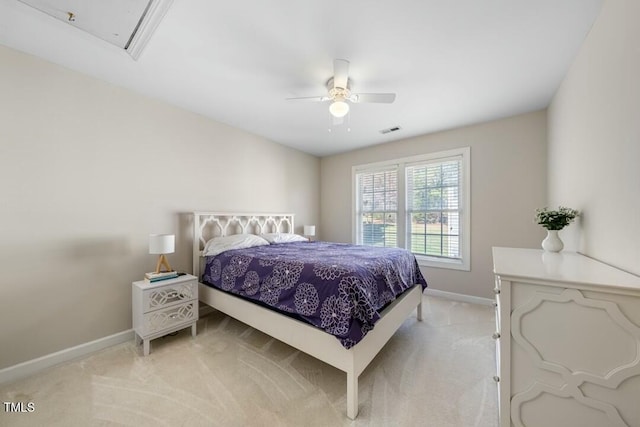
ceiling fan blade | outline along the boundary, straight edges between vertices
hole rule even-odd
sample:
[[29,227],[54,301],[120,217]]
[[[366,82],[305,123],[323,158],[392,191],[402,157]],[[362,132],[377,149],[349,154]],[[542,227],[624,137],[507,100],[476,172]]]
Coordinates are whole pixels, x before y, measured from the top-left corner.
[[335,59],[334,62],[334,82],[333,80],[334,87],[345,89],[347,88],[348,81],[349,65],[349,61],[342,59]]
[[396,97],[396,93],[360,93],[358,94],[351,94],[350,100],[355,103],[393,103]]
[[301,101],[305,101],[320,102],[330,100],[330,98],[326,96],[315,96],[313,97],[302,97],[290,98],[286,98],[286,100]]

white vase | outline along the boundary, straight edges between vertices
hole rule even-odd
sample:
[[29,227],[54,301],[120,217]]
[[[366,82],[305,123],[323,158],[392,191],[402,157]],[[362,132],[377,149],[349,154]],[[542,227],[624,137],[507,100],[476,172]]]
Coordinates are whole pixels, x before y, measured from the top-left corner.
[[547,230],[547,236],[542,242],[542,247],[545,251],[550,252],[560,252],[564,247],[564,245],[558,234],[558,230]]

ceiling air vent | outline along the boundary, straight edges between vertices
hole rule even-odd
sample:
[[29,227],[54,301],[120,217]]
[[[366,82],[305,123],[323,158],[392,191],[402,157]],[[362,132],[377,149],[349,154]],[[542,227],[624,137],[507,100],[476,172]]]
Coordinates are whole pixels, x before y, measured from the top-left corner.
[[399,126],[395,126],[395,127],[388,128],[386,129],[380,130],[380,133],[384,134],[388,134],[389,133],[399,131],[401,128]]
[[47,0],[19,0],[24,3],[72,26],[80,29],[125,50],[134,59],[138,59],[144,47],[174,0],[60,0],[54,2]]

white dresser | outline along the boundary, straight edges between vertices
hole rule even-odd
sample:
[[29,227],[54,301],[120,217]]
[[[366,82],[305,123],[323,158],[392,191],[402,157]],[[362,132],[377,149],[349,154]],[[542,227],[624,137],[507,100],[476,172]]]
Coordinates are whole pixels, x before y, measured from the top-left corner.
[[496,284],[496,342],[500,427],[640,427],[640,278],[576,253],[566,252],[555,254],[533,249],[496,248],[492,249]]
[[150,340],[160,337],[190,326],[192,330],[192,336],[196,337],[196,323],[198,319],[198,282],[196,277],[191,275],[184,275],[177,278],[150,283],[145,281],[132,282],[132,291],[133,327],[135,331],[137,342],[143,341],[143,351],[145,356],[149,354]]

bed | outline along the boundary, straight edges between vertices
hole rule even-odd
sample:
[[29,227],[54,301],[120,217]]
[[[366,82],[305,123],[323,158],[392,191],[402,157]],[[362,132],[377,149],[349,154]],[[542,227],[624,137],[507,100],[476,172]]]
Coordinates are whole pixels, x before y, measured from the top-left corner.
[[[409,315],[416,309],[418,320],[422,320],[422,293],[426,284],[412,256],[413,266],[399,250],[385,252],[385,257],[370,258],[371,248],[322,242],[302,242],[267,245],[231,250],[206,256],[204,250],[211,254],[208,244],[211,238],[238,235],[291,235],[294,230],[294,214],[236,214],[209,212],[193,212],[193,272],[199,279],[199,295],[200,301],[293,347],[345,372],[347,376],[347,416],[354,420],[358,413],[358,377]],[[369,273],[379,270],[390,276],[391,284],[387,286],[373,285]],[[345,320],[339,310],[349,305],[351,317]],[[283,276],[284,272],[295,273],[296,283],[289,279],[294,276]],[[352,257],[356,263],[348,264],[341,261]],[[389,264],[399,265],[398,269],[388,270]],[[277,299],[270,292],[274,289],[279,290]],[[338,301],[353,301],[340,307]],[[363,282],[356,286],[352,285],[354,280]],[[331,258],[338,252],[340,259]],[[364,304],[367,300],[375,307]]]

